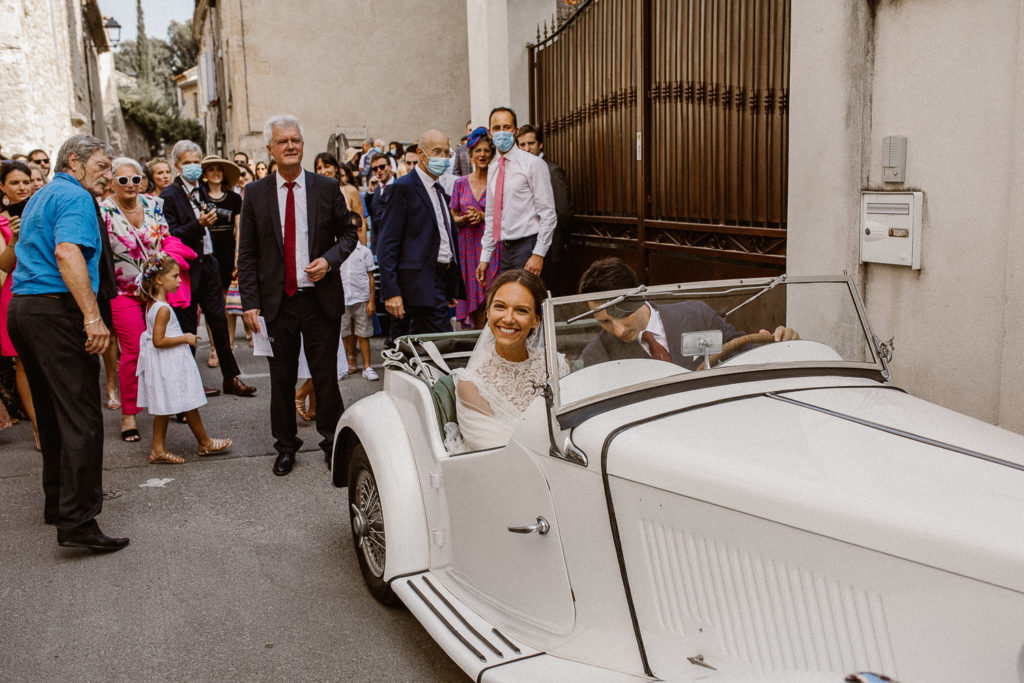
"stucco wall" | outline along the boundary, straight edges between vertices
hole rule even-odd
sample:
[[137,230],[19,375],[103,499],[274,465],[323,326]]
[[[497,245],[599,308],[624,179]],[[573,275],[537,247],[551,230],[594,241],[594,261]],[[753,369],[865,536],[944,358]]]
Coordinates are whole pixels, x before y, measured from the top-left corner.
[[[880,337],[895,336],[894,381],[917,395],[1017,431],[1024,431],[1024,345],[1024,295],[1016,271],[1024,256],[1021,220],[1024,198],[1022,34],[1024,10],[1017,0],[964,3],[954,0],[879,0],[793,0],[792,31],[788,272],[795,273],[848,270],[858,277],[873,327]],[[881,186],[881,144],[887,135],[905,135],[908,140],[906,184],[884,185],[886,189],[920,188],[924,193],[921,271],[878,264],[859,265],[859,193],[864,188]]]
[[76,131],[71,124],[71,112],[74,99],[67,8],[66,0],[0,0],[0,141],[5,155],[10,156],[15,153],[26,153],[35,148],[44,148],[53,157],[62,142]]
[[266,118],[279,113],[292,113],[304,123],[307,167],[317,152],[326,149],[328,137],[340,127],[366,125],[371,136],[408,141],[430,128],[438,128],[457,139],[462,134],[469,107],[465,0],[438,0],[426,6],[419,0],[389,0],[385,2],[346,0],[328,4],[303,0],[290,4],[285,22],[279,3],[226,1],[217,4],[223,26],[221,34],[230,89],[227,152],[238,148],[260,158],[267,158],[261,131]]

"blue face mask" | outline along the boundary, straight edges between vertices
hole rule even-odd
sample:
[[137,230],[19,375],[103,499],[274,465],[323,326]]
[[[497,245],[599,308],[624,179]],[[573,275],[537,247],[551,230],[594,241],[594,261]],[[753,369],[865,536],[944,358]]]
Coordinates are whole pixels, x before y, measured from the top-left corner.
[[195,183],[202,177],[202,166],[197,163],[187,163],[182,168],[181,175],[189,183]]
[[450,165],[450,159],[445,157],[428,157],[427,168],[431,174],[438,177],[444,174],[448,169]]
[[491,134],[491,138],[498,150],[502,153],[509,151],[514,146],[515,140],[512,131],[498,131]]
[[373,150],[377,153],[382,153],[382,148],[380,147],[374,147]]

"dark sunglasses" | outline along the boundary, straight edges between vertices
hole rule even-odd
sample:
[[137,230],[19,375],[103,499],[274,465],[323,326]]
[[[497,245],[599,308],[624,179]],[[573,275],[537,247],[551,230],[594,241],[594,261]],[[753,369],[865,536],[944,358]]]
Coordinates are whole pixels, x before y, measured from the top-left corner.
[[29,159],[34,163],[36,163],[49,165],[50,163],[50,159],[48,158],[43,158],[39,159]]
[[132,176],[120,176],[116,177],[116,181],[122,186],[135,185],[141,184],[143,177],[139,175],[134,175]]
[[381,165],[379,166],[371,166],[371,168],[374,172],[378,171],[382,171],[384,170],[389,166],[385,165]]

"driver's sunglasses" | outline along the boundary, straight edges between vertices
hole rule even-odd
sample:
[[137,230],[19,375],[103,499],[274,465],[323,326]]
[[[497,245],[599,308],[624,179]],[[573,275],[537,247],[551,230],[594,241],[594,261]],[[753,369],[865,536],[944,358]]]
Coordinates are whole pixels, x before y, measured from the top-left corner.
[[376,172],[381,171],[383,171],[389,166],[386,164],[382,165],[376,166],[371,166],[372,171]]
[[120,176],[116,177],[116,181],[122,186],[135,185],[141,184],[143,178],[139,175],[134,175],[132,176]]

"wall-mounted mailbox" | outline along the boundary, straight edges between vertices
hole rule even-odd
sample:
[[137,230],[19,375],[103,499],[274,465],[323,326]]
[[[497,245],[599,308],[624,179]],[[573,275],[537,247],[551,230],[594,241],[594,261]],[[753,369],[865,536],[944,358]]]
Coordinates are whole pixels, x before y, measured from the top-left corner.
[[890,264],[920,269],[920,246],[923,192],[863,192],[861,206],[861,262]]

